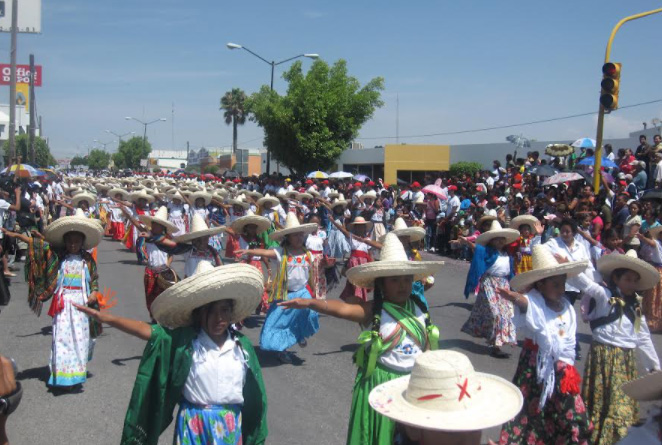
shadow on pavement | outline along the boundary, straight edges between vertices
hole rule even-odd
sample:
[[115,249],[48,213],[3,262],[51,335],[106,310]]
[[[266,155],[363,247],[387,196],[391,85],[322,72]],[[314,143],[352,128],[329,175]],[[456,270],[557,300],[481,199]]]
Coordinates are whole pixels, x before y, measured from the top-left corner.
[[50,370],[48,366],[43,366],[39,367],[31,368],[20,371],[15,378],[20,381],[26,380],[30,380],[35,379],[44,382],[44,383],[48,381],[50,374]]
[[264,368],[269,368],[283,366],[302,366],[306,361],[297,356],[296,352],[292,352],[292,364],[286,364],[281,362],[278,358],[278,353],[274,351],[262,351],[260,347],[255,347],[256,354],[261,367]]
[[458,349],[472,353],[476,354],[485,355],[489,355],[491,351],[487,345],[479,344],[473,342],[469,340],[457,339],[449,339],[445,340],[439,340],[439,349]]
[[244,319],[243,324],[245,328],[252,329],[261,327],[264,323],[266,317],[262,316],[253,315],[248,318]]
[[120,358],[111,360],[111,363],[117,366],[125,366],[125,362],[135,360],[140,360],[142,359],[142,355],[137,355],[139,356],[135,356],[126,358]]
[[356,351],[359,347],[359,344],[350,344],[344,345],[339,348],[341,349],[337,351],[321,352],[314,353],[313,355],[318,356],[323,356],[341,353],[351,352],[352,353]]
[[52,326],[46,326],[41,329],[40,332],[24,335],[17,335],[18,338],[22,338],[40,335],[46,336],[50,336],[52,333]]
[[464,309],[470,312],[473,308],[473,304],[469,303],[453,302],[452,303],[448,303],[443,305],[432,306],[429,308],[438,308],[453,307],[457,307],[463,309]]

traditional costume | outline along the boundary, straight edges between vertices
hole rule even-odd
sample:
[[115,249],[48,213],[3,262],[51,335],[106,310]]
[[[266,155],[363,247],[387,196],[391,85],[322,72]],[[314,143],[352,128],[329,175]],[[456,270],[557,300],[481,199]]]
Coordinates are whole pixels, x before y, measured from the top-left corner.
[[[330,256],[337,259],[342,259],[349,253],[351,249],[347,238],[335,225],[328,221],[328,226],[327,230],[328,236],[328,244],[330,252]],[[339,197],[330,204],[332,211],[330,217],[334,219],[336,223],[343,227],[345,219],[343,212],[340,215],[335,212],[336,207],[344,209],[347,207],[348,203],[340,193]]]
[[188,220],[186,216],[188,212],[188,205],[183,203],[183,197],[177,192],[171,196],[169,205],[168,203],[168,215],[169,221],[177,227],[178,231],[172,234],[174,237],[181,236],[188,232]]
[[[345,267],[345,274],[354,267],[374,261],[370,253],[370,246],[367,244],[350,236],[348,241],[351,249],[351,253],[349,258]],[[348,280],[340,296],[341,299],[346,300],[352,297],[360,298],[363,301],[368,301],[368,295],[369,289],[356,286]],[[352,223],[348,224],[353,227],[355,225],[368,225],[370,228],[371,223],[359,216]]]
[[[126,221],[126,217],[122,210],[122,205],[114,202],[109,203],[110,221],[110,234],[115,241],[120,241],[124,240],[126,233],[125,227]],[[125,200],[128,198],[128,193],[121,189],[114,188],[109,191],[109,195],[114,198],[120,197],[120,199]]]
[[326,265],[325,256],[325,251],[329,250],[326,246],[327,236],[326,232],[322,229],[318,227],[316,231],[310,233],[306,239],[305,245],[308,250],[313,256],[313,280],[316,284],[316,288],[314,291],[315,298],[320,299],[325,299],[327,294],[327,282],[325,270]]
[[[419,251],[411,246],[411,243],[417,242],[423,240],[426,233],[424,228],[420,227],[408,227],[404,219],[399,217],[395,220],[393,228],[391,232],[397,236],[403,244],[407,256],[410,261],[423,261]],[[425,282],[430,277],[425,277],[424,280],[419,280],[414,282],[412,288],[412,293],[417,296],[428,306],[427,300],[424,295],[425,286]],[[408,237],[410,241],[405,244],[401,237]],[[380,238],[381,243],[384,237]]]
[[[203,250],[199,250],[196,246],[192,245],[185,255],[185,278],[192,276],[195,272],[201,262],[205,262],[214,267],[221,265],[222,263],[219,255],[213,247],[207,244]],[[185,244],[189,243],[195,239],[207,236],[217,235],[225,231],[225,226],[209,228],[201,216],[196,214],[192,217],[191,232],[172,238],[177,244]]]
[[[239,218],[245,215],[246,210],[249,209],[250,205],[245,199],[243,194],[235,199],[228,200],[228,203],[233,206],[228,211],[228,224],[230,225]],[[235,251],[239,249],[239,244],[238,233],[227,237],[225,255],[226,258],[236,258]]]
[[662,332],[662,242],[658,239],[659,235],[662,231],[662,226],[656,226],[648,230],[655,243],[655,247],[651,247],[646,243],[642,243],[640,254],[642,258],[656,268],[660,276],[660,278],[654,288],[646,291],[642,303],[642,310],[647,322],[650,331],[657,333]]
[[518,274],[530,271],[532,268],[532,248],[536,245],[541,243],[541,237],[533,234],[534,226],[537,220],[534,216],[528,215],[521,215],[512,219],[509,225],[509,228],[520,231],[521,225],[528,225],[531,230],[529,235],[525,237],[522,233],[517,240],[509,245],[507,250],[514,260],[514,274]]

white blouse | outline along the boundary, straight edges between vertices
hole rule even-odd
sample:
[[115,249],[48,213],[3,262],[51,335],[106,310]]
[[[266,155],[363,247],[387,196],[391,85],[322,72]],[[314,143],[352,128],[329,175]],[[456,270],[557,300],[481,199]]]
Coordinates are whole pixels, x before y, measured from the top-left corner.
[[367,244],[354,238],[355,237],[350,237],[350,242],[351,250],[352,250],[360,251],[368,253],[371,247]]
[[168,255],[167,253],[159,249],[159,247],[155,243],[145,242],[145,247],[147,254],[147,262],[149,267],[153,269],[159,269],[163,268],[167,265]]
[[194,275],[196,270],[198,266],[201,262],[205,262],[209,263],[213,267],[217,266],[216,265],[214,258],[209,252],[201,252],[194,248],[186,253],[185,260],[185,277],[190,277]]
[[[294,255],[288,254],[286,270],[287,272],[287,278],[288,292],[291,292],[300,290],[308,284],[311,263],[307,254],[299,255]],[[279,264],[282,260],[283,250],[281,246],[274,249],[276,255],[276,259]]]
[[203,330],[192,343],[193,348],[191,368],[183,389],[183,397],[192,404],[203,405],[243,404],[243,388],[245,380],[247,365],[243,351],[239,345],[228,335],[223,345],[219,348]]
[[[575,239],[572,248],[568,247],[560,237],[556,237],[543,244],[554,254],[558,254],[566,258],[572,262],[588,260],[589,264],[587,270],[592,277],[597,274],[591,260],[591,255],[583,243],[578,243]],[[566,280],[565,288],[566,292],[581,292],[581,288],[576,287],[571,284],[569,280]],[[599,279],[599,274],[594,278]]]
[[486,275],[494,276],[499,277],[506,277],[510,276],[511,270],[510,257],[506,254],[500,253],[497,259],[493,265],[486,271]]
[[324,242],[328,236],[324,230],[318,230],[318,231],[309,235],[306,239],[306,249],[317,252],[322,252],[324,247]]
[[[383,354],[379,358],[379,362],[390,369],[401,372],[410,372],[413,368],[415,359],[423,352],[408,334],[401,344],[392,350]],[[380,338],[385,339],[392,335],[398,326],[396,321],[384,310],[382,310],[380,329]],[[416,305],[415,310],[415,315],[420,322],[425,326],[425,315]]]

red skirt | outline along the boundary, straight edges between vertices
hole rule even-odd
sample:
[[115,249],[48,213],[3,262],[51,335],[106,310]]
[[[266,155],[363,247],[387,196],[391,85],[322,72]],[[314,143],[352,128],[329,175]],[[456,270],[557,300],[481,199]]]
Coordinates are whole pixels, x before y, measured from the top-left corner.
[[[258,311],[267,314],[269,307],[269,294],[265,286],[264,291],[262,295],[262,301],[258,307]],[[262,260],[255,260],[251,259],[248,264],[252,265],[262,272],[263,272],[262,264]]]
[[237,235],[233,235],[235,236],[228,236],[227,239],[225,257],[234,259],[235,257],[235,251],[239,249],[240,247],[239,243],[239,239]]
[[159,284],[157,279],[159,272],[146,266],[144,276],[144,281],[145,295],[146,305],[151,317],[151,306],[154,301],[164,290]]
[[[365,302],[368,302],[368,293],[371,289],[355,286],[347,280],[346,285],[340,296],[341,299],[345,301],[352,297],[358,298]],[[364,252],[352,251],[351,255],[348,261],[346,268],[348,270],[353,267],[371,262],[372,260],[370,256]]]
[[124,243],[125,247],[133,252],[135,252],[135,247],[133,237],[133,233],[135,229],[135,228],[132,224],[127,233],[126,234],[126,239]]
[[111,222],[110,232],[110,236],[111,234],[113,240],[122,241],[125,235],[125,227],[124,223],[120,222]]

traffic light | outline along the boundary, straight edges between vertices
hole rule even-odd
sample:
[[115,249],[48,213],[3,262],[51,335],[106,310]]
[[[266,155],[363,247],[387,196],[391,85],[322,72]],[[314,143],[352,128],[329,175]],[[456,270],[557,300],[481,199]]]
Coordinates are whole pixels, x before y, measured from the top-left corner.
[[601,91],[600,102],[607,113],[618,108],[618,102],[619,86],[621,70],[621,64],[609,62],[603,65],[602,69],[603,75],[603,79],[601,83]]

